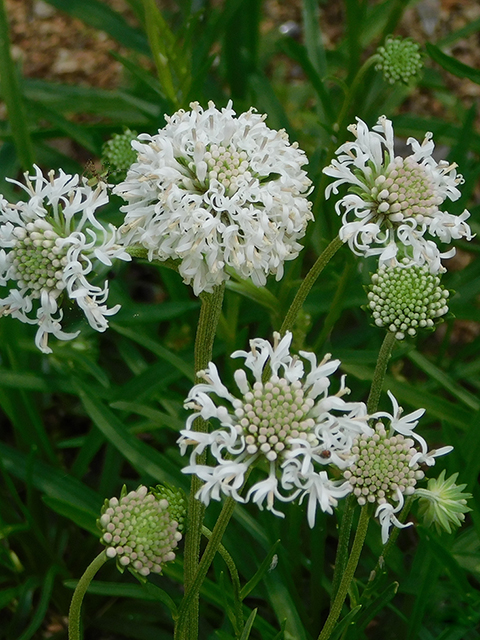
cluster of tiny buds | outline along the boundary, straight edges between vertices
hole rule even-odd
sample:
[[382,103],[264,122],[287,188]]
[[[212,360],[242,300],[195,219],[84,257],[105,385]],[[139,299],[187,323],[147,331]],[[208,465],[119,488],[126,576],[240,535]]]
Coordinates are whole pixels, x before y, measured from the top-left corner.
[[272,376],[269,381],[264,384],[260,382],[255,382],[252,390],[244,395],[243,402],[235,409],[235,414],[238,420],[237,427],[238,434],[244,434],[248,453],[253,455],[260,451],[270,461],[274,461],[287,447],[291,439],[298,438],[310,441],[314,446],[318,443],[313,431],[315,420],[307,416],[314,405],[314,399],[305,397],[301,381],[290,382],[277,376]]
[[177,522],[178,526],[177,530],[181,533],[183,532],[185,525],[187,506],[187,501],[185,493],[182,489],[173,486],[166,483],[163,483],[151,488],[151,491],[158,500],[167,500],[168,504],[168,510],[171,518]]
[[376,273],[372,275],[372,284],[367,288],[369,301],[368,305],[377,326],[385,327],[401,341],[406,335],[415,336],[418,329],[433,327],[436,320],[448,312],[447,301],[450,293],[440,285],[440,277],[430,274],[427,266],[420,266],[410,263],[406,257],[399,267],[381,266]]
[[111,558],[117,557],[117,563],[122,571],[127,566],[143,576],[148,576],[150,572],[161,573],[164,564],[175,559],[174,551],[182,537],[178,529],[178,524],[171,516],[168,509],[168,501],[164,499],[158,499],[144,486],[140,486],[137,490],[126,493],[125,487],[119,500],[115,497],[105,501],[101,516],[97,523],[103,533],[101,540],[107,547],[106,555]]
[[27,223],[25,227],[16,226],[13,232],[17,240],[12,250],[14,272],[13,276],[17,281],[20,288],[30,288],[30,295],[34,298],[39,298],[42,290],[47,290],[56,297],[65,287],[63,276],[63,268],[67,263],[67,247],[63,246],[63,239],[53,229],[52,225],[44,219],[40,218],[32,222]]
[[417,480],[423,479],[424,475],[417,464],[410,465],[411,458],[418,452],[413,446],[414,441],[399,434],[388,436],[383,423],[378,423],[372,436],[361,435],[355,439],[351,451],[354,457],[354,461],[344,473],[344,476],[352,486],[354,494],[361,506],[370,503],[384,504],[393,497],[397,490],[406,495],[413,494]]
[[400,81],[406,84],[419,73],[423,65],[422,60],[422,56],[419,50],[419,45],[415,42],[409,39],[405,39],[398,37],[388,37],[385,42],[384,46],[380,46],[377,50],[376,55],[378,62],[375,69],[382,71],[385,80],[391,84]]
[[411,157],[404,158],[396,157],[389,165],[385,174],[377,177],[369,195],[373,199],[377,213],[389,219],[389,221],[399,223],[403,221],[405,217],[415,217],[418,223],[422,223],[424,219],[430,217],[438,210],[438,206],[443,202],[443,198],[436,194],[434,186],[426,170]]
[[132,140],[136,139],[138,135],[136,131],[133,131],[127,128],[122,134],[114,134],[111,139],[106,142],[103,146],[102,153],[102,164],[111,169],[117,177],[123,179],[131,165],[137,160],[137,152],[132,148],[131,144]]

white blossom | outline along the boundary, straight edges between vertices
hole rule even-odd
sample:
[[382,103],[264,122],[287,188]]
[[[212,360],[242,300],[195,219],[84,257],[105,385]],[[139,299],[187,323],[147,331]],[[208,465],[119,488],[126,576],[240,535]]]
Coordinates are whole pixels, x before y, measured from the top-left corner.
[[459,217],[439,209],[447,198],[455,202],[460,196],[458,185],[463,182],[462,176],[456,174],[456,165],[444,161],[436,162],[432,155],[434,148],[432,134],[427,133],[422,144],[412,137],[407,140],[412,149],[412,154],[404,158],[395,155],[393,126],[390,120],[382,115],[371,132],[363,121],[357,118],[357,124],[349,127],[357,140],[341,145],[337,151],[337,157],[323,172],[335,180],[325,189],[327,198],[333,193],[338,195],[338,187],[344,184],[348,185],[348,192],[335,204],[337,213],[342,216],[341,240],[348,243],[352,251],[358,255],[379,256],[380,265],[397,266],[405,256],[419,266],[427,265],[431,273],[435,274],[444,270],[439,259],[454,256],[455,249],[441,253],[434,241],[424,237],[427,232],[446,244],[458,238],[472,239],[472,233],[466,221],[470,215],[466,209]]
[[79,334],[63,332],[61,323],[63,315],[59,305],[61,297],[68,297],[80,307],[90,325],[98,331],[104,331],[108,325],[107,317],[119,310],[119,304],[112,308],[107,308],[108,283],[101,287],[90,283],[87,276],[93,272],[95,261],[110,266],[113,258],[129,261],[130,257],[116,241],[116,229],[111,224],[106,229],[95,217],[95,210],[108,202],[106,185],[100,182],[94,190],[77,175],[69,175],[60,170],[57,178],[51,171],[46,179],[39,168],[35,166],[35,175],[25,174],[26,186],[10,179],[27,193],[28,199],[12,204],[0,195],[0,286],[12,285],[6,296],[0,299],[0,313],[38,326],[35,342],[38,348],[45,353],[51,353],[48,343],[49,333],[61,340],[71,340]]
[[[353,442],[358,433],[367,434],[374,432],[367,424],[366,406],[362,403],[346,402],[342,397],[348,392],[342,380],[339,392],[329,395],[330,377],[341,364],[327,355],[318,365],[314,354],[300,351],[300,358],[289,354],[292,335],[289,331],[283,338],[274,333],[274,344],[259,338],[250,341],[250,351],[235,351],[231,357],[241,357],[254,380],[250,382],[244,369],[237,370],[234,376],[240,396],[232,395],[221,381],[214,363],[198,375],[206,381],[193,386],[186,401],[186,407],[193,410],[178,441],[183,455],[191,445],[190,461],[182,472],[196,474],[204,483],[196,496],[207,505],[211,499],[219,500],[223,494],[242,502],[251,501],[279,515],[284,515],[276,509],[276,503],[308,498],[308,523],[313,527],[317,505],[329,514],[339,499],[352,490],[348,482],[332,480],[326,470],[328,465],[345,468]],[[255,465],[260,473],[267,471],[267,477],[258,479],[247,490],[240,492],[249,469]],[[210,433],[196,432],[194,422],[198,416],[218,423]],[[198,461],[198,457],[208,449],[214,461],[212,466]],[[310,371],[305,375],[303,359],[310,363]],[[267,364],[270,369],[269,379],[262,381]]]
[[230,278],[226,268],[230,268],[243,278],[251,278],[256,285],[264,285],[269,274],[276,274],[277,281],[282,277],[284,261],[294,259],[302,248],[298,240],[304,236],[307,222],[313,218],[306,197],[311,188],[311,183],[302,167],[308,160],[296,143],[289,144],[286,132],[270,130],[264,122],[265,117],[251,110],[236,117],[231,101],[220,111],[211,101],[205,110],[197,103],[191,103],[191,111],[180,110],[170,117],[166,116],[167,125],[155,135],[142,134],[131,144],[138,154],[137,161],[131,167],[124,182],[114,189],[128,203],[120,209],[127,214],[121,230],[125,244],[142,246],[147,249],[149,260],[174,260],[185,283],[192,284],[196,296],[203,291],[211,292],[214,286]]

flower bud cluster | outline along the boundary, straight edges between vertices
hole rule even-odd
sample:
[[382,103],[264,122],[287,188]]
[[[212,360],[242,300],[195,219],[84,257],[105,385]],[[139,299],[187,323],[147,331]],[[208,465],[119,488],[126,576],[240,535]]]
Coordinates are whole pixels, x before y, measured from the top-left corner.
[[131,147],[131,142],[137,138],[138,133],[127,128],[122,134],[114,134],[111,139],[106,142],[103,146],[102,153],[102,164],[109,168],[117,179],[122,180],[124,179],[129,168],[137,160],[137,152]]
[[406,258],[403,265],[395,267],[389,267],[381,266],[372,277],[372,283],[368,288],[368,305],[377,326],[385,327],[399,339],[403,339],[407,335],[414,336],[419,328],[428,328],[433,327],[435,320],[444,315],[448,312],[447,301],[450,293],[440,285],[440,278],[430,273],[427,266],[420,267],[414,264],[406,265]]
[[178,529],[178,522],[171,517],[166,499],[158,499],[144,486],[140,486],[137,490],[127,493],[125,486],[119,500],[115,497],[105,501],[101,516],[97,523],[103,534],[101,540],[107,547],[106,552],[108,557],[117,559],[117,565],[121,571],[127,566],[145,577],[151,573],[161,573],[164,564],[175,559],[174,551],[182,537]]
[[385,80],[389,83],[402,82],[406,84],[414,77],[418,75],[423,65],[422,56],[419,50],[419,44],[407,38],[393,37],[389,36],[386,40],[384,46],[380,46],[377,50],[376,54],[379,60],[376,66],[377,70],[382,71]]
[[372,436],[362,435],[356,438],[351,450],[355,457],[354,463],[344,472],[344,476],[353,487],[353,492],[361,506],[370,503],[384,504],[394,496],[398,490],[405,495],[410,495],[414,493],[416,482],[424,476],[417,463],[411,464],[412,457],[417,454],[413,440],[398,433],[388,437],[383,423],[378,423]]
[[456,485],[457,472],[445,480],[445,471],[444,469],[438,478],[433,478],[428,481],[427,489],[417,489],[416,494],[419,499],[419,515],[423,520],[425,525],[429,527],[433,524],[440,533],[442,529],[450,533],[452,528],[460,526],[465,519],[465,513],[471,511],[471,508],[467,506],[467,500],[472,498],[472,494],[464,492],[466,484]]
[[54,230],[51,224],[43,218],[39,218],[27,224],[23,227],[15,227],[13,234],[17,239],[12,250],[13,257],[11,277],[17,280],[20,287],[28,290],[28,294],[33,298],[40,298],[41,290],[47,290],[56,298],[66,286],[63,277],[63,269],[67,263],[67,248],[63,240]]

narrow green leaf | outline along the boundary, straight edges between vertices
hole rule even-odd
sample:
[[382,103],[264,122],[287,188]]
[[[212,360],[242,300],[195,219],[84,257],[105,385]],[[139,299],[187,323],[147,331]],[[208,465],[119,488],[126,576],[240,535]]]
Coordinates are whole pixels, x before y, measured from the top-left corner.
[[193,366],[187,363],[181,358],[161,345],[159,341],[152,339],[137,331],[117,324],[118,323],[111,323],[110,328],[146,348],[160,358],[173,366],[190,380],[195,381],[195,375]]
[[113,10],[106,4],[97,0],[66,0],[47,0],[52,6],[77,18],[99,30],[107,33],[124,46],[135,50],[145,54],[149,53],[148,44],[144,34],[140,31],[130,26],[124,19],[121,14]]
[[355,607],[337,623],[330,637],[330,640],[338,640],[342,634],[352,622],[362,608],[360,604]]
[[177,467],[165,456],[139,440],[127,430],[123,424],[95,395],[94,391],[78,379],[74,381],[78,389],[80,398],[87,413],[97,427],[118,451],[142,474],[147,474],[155,480],[160,482],[165,481],[185,488],[187,483]]
[[245,624],[245,626],[241,636],[240,635],[240,640],[248,640],[257,613],[257,609],[254,609],[251,613]]
[[30,640],[43,623],[50,601],[52,593],[54,579],[59,570],[58,566],[51,566],[43,579],[40,597],[35,613],[30,623],[27,628],[18,638],[18,640]]
[[53,511],[67,518],[80,527],[91,533],[95,536],[100,537],[100,532],[96,525],[96,520],[100,515],[100,508],[96,514],[92,510],[82,508],[62,500],[44,495],[41,500]]
[[394,597],[398,590],[399,584],[398,582],[393,582],[380,594],[373,600],[358,619],[357,624],[359,630],[364,630],[369,623],[390,601]]
[[30,117],[28,118],[15,66],[10,51],[10,42],[8,20],[4,0],[0,0],[0,85],[2,97],[5,102],[17,154],[23,169],[27,171],[31,170],[34,163],[34,152],[29,130]]
[[466,78],[477,84],[480,84],[480,70],[469,66],[450,56],[444,53],[436,46],[430,43],[426,43],[426,49],[431,58],[447,71],[460,78]]
[[[162,589],[150,582],[139,584],[112,583],[103,581],[93,580],[87,589],[88,593],[118,598],[119,597],[130,598],[157,602],[159,601],[166,605],[174,616],[177,610],[176,604],[168,594]],[[64,580],[63,585],[70,589],[74,590],[79,582],[76,580]]]
[[244,586],[241,591],[240,595],[240,599],[243,600],[249,595],[254,588],[255,588],[271,565],[272,559],[279,544],[280,544],[280,540],[277,540],[271,548],[266,557],[254,575]]

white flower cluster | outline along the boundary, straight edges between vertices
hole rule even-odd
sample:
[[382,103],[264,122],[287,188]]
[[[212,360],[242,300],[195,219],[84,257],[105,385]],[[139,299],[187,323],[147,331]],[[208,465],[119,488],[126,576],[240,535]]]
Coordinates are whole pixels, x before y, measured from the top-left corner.
[[462,176],[456,174],[455,165],[444,161],[436,162],[432,156],[434,146],[431,134],[427,134],[422,144],[410,137],[407,142],[412,148],[412,154],[404,158],[394,155],[394,133],[391,121],[382,115],[372,130],[360,119],[349,128],[357,140],[341,145],[337,151],[337,157],[323,172],[336,180],[326,188],[326,198],[332,193],[337,194],[339,185],[345,184],[349,186],[348,193],[336,203],[336,211],[342,218],[343,225],[340,231],[340,238],[349,245],[354,254],[367,256],[378,255],[380,264],[396,266],[404,256],[420,266],[427,265],[431,273],[445,271],[439,259],[454,256],[455,248],[441,254],[434,240],[424,238],[427,233],[445,243],[461,238],[472,239],[470,227],[466,222],[470,215],[466,209],[459,217],[439,209],[447,198],[455,202],[461,194],[457,187],[463,180]]
[[[343,396],[348,392],[342,379],[340,391],[333,395],[329,395],[330,377],[338,368],[341,362],[327,357],[318,365],[314,353],[300,352],[300,356],[311,364],[307,374],[302,359],[289,355],[292,333],[288,333],[281,339],[277,333],[273,345],[262,339],[252,339],[250,352],[236,351],[231,357],[242,357],[254,380],[250,382],[244,369],[237,370],[234,375],[240,397],[232,395],[221,381],[214,363],[199,375],[206,381],[192,387],[185,406],[193,411],[178,441],[183,455],[191,445],[190,461],[182,472],[197,475],[204,483],[195,497],[205,504],[221,498],[222,494],[241,502],[251,501],[282,517],[275,503],[308,499],[307,514],[310,527],[314,526],[317,508],[332,514],[340,499],[353,492],[361,504],[377,502],[376,512],[382,527],[382,539],[386,541],[391,525],[402,526],[396,515],[404,505],[403,495],[414,494],[416,481],[421,478],[420,464],[433,465],[437,456],[448,453],[452,446],[429,452],[425,440],[414,431],[424,408],[404,416],[393,395],[389,393],[393,406],[393,413],[380,412],[368,417],[364,403],[344,401]],[[194,431],[194,421],[199,415],[205,420],[216,420],[220,426],[209,433]],[[241,495],[248,469],[254,467],[268,476],[255,482]],[[387,418],[390,422],[388,430],[381,424],[375,430],[367,424],[370,418]],[[208,449],[216,463],[212,466],[197,460]],[[266,365],[271,371],[268,381],[263,381]],[[413,447],[415,440],[420,446],[420,451]]]
[[149,260],[176,260],[179,272],[187,284],[191,283],[196,295],[203,291],[211,292],[214,286],[228,279],[227,267],[231,267],[243,278],[251,278],[256,285],[264,285],[268,274],[276,274],[277,280],[282,277],[284,261],[294,259],[302,248],[298,240],[304,236],[307,223],[312,217],[308,200],[311,183],[302,167],[307,163],[306,155],[295,144],[289,144],[286,132],[270,130],[264,123],[265,117],[251,110],[236,117],[231,101],[220,112],[211,101],[205,110],[196,103],[191,103],[191,111],[180,110],[166,119],[168,124],[155,135],[142,134],[131,144],[138,153],[137,161],[131,167],[124,182],[114,189],[128,203],[121,209],[127,214],[121,230],[125,245],[140,245],[147,249]]
[[59,308],[59,298],[63,295],[74,301],[83,311],[90,325],[98,331],[104,331],[108,325],[107,317],[119,310],[119,305],[109,309],[105,303],[108,295],[108,283],[103,288],[89,283],[87,276],[93,272],[93,260],[110,266],[113,259],[130,260],[129,256],[117,242],[116,228],[111,225],[106,229],[95,218],[95,210],[108,202],[106,185],[100,182],[94,190],[77,175],[68,175],[61,171],[56,179],[51,171],[46,179],[39,168],[35,166],[35,176],[26,175],[26,186],[11,180],[27,192],[28,200],[12,204],[0,196],[0,285],[7,286],[11,280],[17,288],[11,288],[6,296],[0,300],[0,314],[13,316],[26,323],[38,325],[35,343],[42,352],[49,353],[48,340],[49,333],[62,340],[74,339],[79,333],[65,333],[61,327],[62,312]]
[[[211,499],[218,500],[224,494],[242,502],[251,500],[262,508],[265,501],[267,508],[277,515],[283,515],[274,508],[275,500],[285,502],[308,497],[308,519],[310,526],[314,526],[316,507],[330,513],[338,500],[352,491],[349,483],[332,480],[324,469],[332,463],[341,468],[346,467],[352,444],[357,434],[371,434],[372,430],[367,423],[366,407],[363,403],[347,402],[341,397],[348,392],[343,383],[338,394],[329,395],[330,377],[340,365],[340,360],[330,360],[328,356],[318,365],[314,353],[299,352],[310,364],[310,371],[305,374],[303,361],[289,354],[292,334],[288,333],[281,339],[276,333],[274,345],[263,339],[252,339],[250,352],[236,351],[231,356],[245,358],[245,366],[253,375],[254,381],[251,385],[243,368],[235,371],[235,380],[240,392],[240,398],[231,394],[221,381],[213,363],[202,373],[205,383],[194,385],[187,399],[186,406],[194,410],[178,440],[183,454],[189,445],[193,445],[189,464],[182,472],[196,474],[205,483],[196,496],[207,505]],[[254,464],[265,470],[268,477],[253,484],[244,498],[239,495],[247,470]],[[193,424],[198,415],[207,420],[215,418],[221,426],[210,433],[195,432]],[[207,447],[217,462],[214,467],[198,463],[197,458]],[[272,371],[268,381],[261,382],[266,363]],[[229,405],[215,403],[212,394]]]

